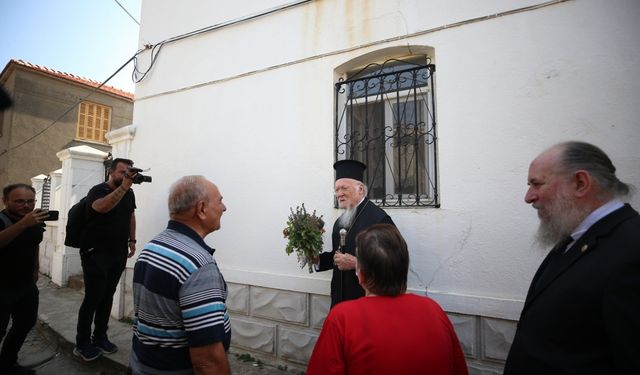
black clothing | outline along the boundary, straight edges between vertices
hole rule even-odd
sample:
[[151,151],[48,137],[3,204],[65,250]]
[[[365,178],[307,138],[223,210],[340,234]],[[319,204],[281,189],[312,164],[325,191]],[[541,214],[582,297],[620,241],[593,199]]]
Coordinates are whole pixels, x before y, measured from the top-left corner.
[[113,191],[106,182],[93,187],[87,195],[88,215],[87,229],[82,239],[82,245],[80,250],[85,286],[85,295],[78,313],[76,343],[78,347],[90,344],[91,340],[91,323],[94,323],[93,337],[97,339],[105,338],[107,334],[108,322],[113,301],[113,296],[121,276],[126,266],[130,233],[131,216],[136,208],[134,192],[129,189],[115,207],[105,213],[99,213],[91,207],[93,202],[108,195]]
[[[39,300],[39,292],[33,280],[30,285],[26,285],[19,288],[15,288],[8,290],[0,287],[0,341],[4,336],[4,340],[0,356],[0,373],[2,373],[2,369],[10,368],[16,364],[19,352],[28,333],[35,324],[37,320],[37,315]],[[12,322],[9,332],[5,336],[10,318]]]
[[85,292],[85,296],[79,310],[78,316],[76,341],[79,346],[91,343],[91,325],[93,320],[94,324],[93,338],[103,338],[107,336],[108,323],[113,301],[113,297],[122,273],[126,266],[127,255],[114,256],[105,251],[98,249],[94,255],[82,256],[82,264]]
[[527,295],[516,333],[505,366],[504,375],[551,374],[640,374],[640,342],[637,337],[640,330],[640,228],[640,216],[628,204],[596,222],[565,252],[552,251],[543,262],[534,277]]
[[[37,318],[39,292],[34,280],[36,269],[39,245],[43,238],[44,226],[35,225],[26,229],[5,246],[0,249],[0,340],[5,337],[0,355],[0,369],[7,369],[16,364],[18,353],[30,329],[35,325]],[[9,216],[5,210],[3,214],[9,218],[14,224],[18,221]],[[0,221],[0,230],[6,229],[4,221]],[[8,334],[7,329],[10,319],[12,323]]]
[[[44,224],[41,226],[32,226],[26,229],[5,246],[0,249],[0,286],[7,288],[20,287],[27,286],[33,284],[33,279],[40,242],[43,240]],[[2,212],[15,224],[18,220],[11,218],[4,209]],[[4,230],[5,226],[4,222],[0,221],[0,230]]]
[[87,194],[88,218],[87,228],[82,240],[81,252],[84,253],[88,249],[95,247],[99,247],[107,250],[115,255],[127,254],[130,226],[130,218],[136,207],[135,202],[135,197],[133,192],[130,188],[117,205],[111,210],[105,213],[97,213],[91,206],[95,201],[108,195],[113,191],[107,183],[102,183],[93,187]]
[[[333,274],[331,284],[331,306],[343,301],[355,299],[364,296],[364,291],[360,286],[356,277],[355,270],[341,271],[333,264],[333,257],[340,244],[340,239],[339,232],[341,228],[337,219],[333,226],[332,239],[332,251],[319,254],[320,262],[318,268],[319,271],[325,271],[333,268]],[[348,231],[346,237],[345,246],[341,251],[355,256],[355,250],[356,246],[355,241],[357,234],[375,224],[385,223],[394,224],[391,218],[386,213],[386,212],[365,198],[358,207],[351,228],[344,228]]]

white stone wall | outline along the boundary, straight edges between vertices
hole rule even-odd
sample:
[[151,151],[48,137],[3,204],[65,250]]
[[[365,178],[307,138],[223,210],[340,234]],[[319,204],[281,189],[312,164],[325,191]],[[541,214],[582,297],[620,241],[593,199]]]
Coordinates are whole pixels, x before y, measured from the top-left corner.
[[[308,361],[330,307],[330,296],[262,287],[244,284],[229,283],[229,296],[227,303],[231,318],[232,330],[232,344],[234,348],[254,353],[260,358],[275,364],[303,368]],[[455,329],[470,370],[471,374],[501,374],[514,335],[516,326],[516,321],[467,314],[449,313],[448,316]]]
[[[88,193],[89,188],[103,180],[104,167],[102,163],[108,154],[87,146],[77,146],[57,152],[57,156],[61,161],[63,168],[50,172],[51,182],[50,210],[59,210],[59,221],[48,221],[43,240],[40,245],[39,261],[40,272],[51,277],[53,282],[61,286],[66,286],[69,276],[82,274],[80,261],[79,250],[64,245],[65,231],[68,209]],[[42,187],[46,176],[40,175],[32,178],[32,184],[36,190],[38,199],[41,195]],[[37,202],[39,208],[41,202]]]
[[[441,208],[388,210],[408,242],[411,257],[410,288],[429,294],[454,316],[471,317],[468,354],[490,368],[505,355],[509,328],[518,317],[529,282],[545,253],[531,241],[538,222],[534,211],[523,202],[528,164],[540,151],[561,140],[576,139],[598,144],[611,156],[622,179],[640,187],[640,160],[638,122],[640,115],[640,50],[633,36],[640,35],[637,0],[592,0],[548,2],[528,0],[453,1],[395,0],[345,1],[313,1],[164,46],[147,79],[137,85],[134,118],[137,128],[130,155],[139,165],[152,167],[154,183],[137,190],[139,241],[147,241],[167,224],[166,197],[169,185],[183,174],[204,174],[218,184],[228,210],[222,218],[222,229],[208,237],[224,275],[232,283],[327,297],[330,273],[310,274],[298,268],[294,257],[286,257],[281,232],[290,208],[302,203],[324,215],[329,227],[339,213],[333,207],[334,82],[348,70],[366,62],[368,56],[393,56],[431,49],[436,67],[436,100],[438,127],[438,162]],[[241,18],[289,1],[238,2],[143,0],[140,42],[153,44],[185,32]],[[310,316],[301,324],[294,315],[285,328],[300,332],[299,344],[312,331]],[[263,322],[265,332],[279,329],[278,318],[248,315],[237,319]],[[278,342],[260,344],[277,352]],[[640,208],[640,196],[635,195],[631,203]],[[149,59],[148,52],[140,58],[141,65]]]
[[291,366],[304,366],[311,355],[321,327],[330,305],[330,297],[243,284],[229,283],[229,297],[227,306],[231,314],[232,330],[232,343],[234,347],[254,352],[273,363],[284,364]]

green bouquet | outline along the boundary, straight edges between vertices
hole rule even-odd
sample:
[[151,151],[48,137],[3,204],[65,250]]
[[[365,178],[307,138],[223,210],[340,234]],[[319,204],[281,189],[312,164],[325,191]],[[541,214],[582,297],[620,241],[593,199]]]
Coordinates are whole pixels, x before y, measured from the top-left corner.
[[298,206],[295,211],[290,208],[291,213],[288,218],[283,233],[284,237],[288,239],[286,250],[287,256],[295,251],[301,268],[308,267],[309,273],[313,273],[313,260],[322,252],[323,246],[324,221],[322,220],[322,216],[317,217],[315,209],[311,215],[307,211],[303,203],[302,206]]

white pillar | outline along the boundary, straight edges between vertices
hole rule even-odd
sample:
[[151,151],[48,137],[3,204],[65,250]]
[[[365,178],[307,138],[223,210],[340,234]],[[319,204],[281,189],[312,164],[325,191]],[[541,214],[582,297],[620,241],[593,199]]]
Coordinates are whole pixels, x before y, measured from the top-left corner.
[[41,196],[42,189],[44,184],[44,180],[45,180],[47,176],[41,174],[31,178],[31,184],[34,189],[35,189],[37,202],[36,203],[35,208],[41,208],[41,203],[42,205],[41,199],[37,198]]
[[[46,222],[47,226],[47,230],[43,235],[43,239],[39,246],[40,249],[38,254],[39,260],[39,272],[49,275],[52,255],[55,250],[54,241],[56,233],[51,233],[56,231],[57,227],[53,229],[49,227],[50,222]],[[37,201],[35,207],[36,208],[42,208],[42,192],[47,176],[41,174],[31,178],[31,186],[36,190],[35,196]],[[51,205],[48,206],[51,210]]]
[[59,202],[61,198],[62,176],[62,169],[58,169],[50,173],[51,180],[50,199],[50,204],[49,208],[52,210],[59,210]]
[[[128,159],[131,152],[132,142],[135,135],[136,127],[132,124],[106,133],[105,137],[112,147],[112,152],[113,158],[126,158]],[[120,319],[125,315],[126,297],[128,287],[126,284],[127,275],[131,272],[135,259],[135,257],[128,260],[126,268],[122,275],[114,295],[111,315],[115,318]]]
[[66,286],[69,276],[81,273],[81,263],[78,249],[65,246],[64,243],[67,214],[70,207],[84,197],[92,186],[104,181],[104,161],[108,154],[88,146],[77,146],[60,151],[56,155],[62,163],[62,174],[59,180],[59,192],[56,197],[55,207],[60,211],[60,218],[58,222],[56,249],[53,256],[51,268],[51,280],[59,286]]
[[112,148],[111,152],[114,158],[129,158],[130,152],[131,154],[132,141],[135,135],[136,129],[135,125],[131,124],[131,125],[116,129],[105,134],[105,136]]

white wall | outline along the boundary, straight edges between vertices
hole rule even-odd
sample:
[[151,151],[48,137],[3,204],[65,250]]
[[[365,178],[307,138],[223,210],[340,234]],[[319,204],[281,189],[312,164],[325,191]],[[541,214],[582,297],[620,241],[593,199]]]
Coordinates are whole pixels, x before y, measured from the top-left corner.
[[[523,202],[528,164],[540,151],[561,140],[576,139],[598,144],[611,156],[622,179],[640,187],[639,121],[640,117],[640,53],[635,40],[640,33],[640,3],[633,0],[580,0],[496,15],[542,3],[538,1],[350,1],[326,0],[311,2],[266,16],[164,46],[148,78],[137,86],[133,118],[138,127],[130,154],[139,166],[152,168],[153,183],[137,187],[139,240],[146,241],[163,228],[167,219],[166,198],[169,185],[182,174],[204,174],[219,185],[229,211],[222,217],[222,230],[207,237],[228,281],[328,294],[330,273],[312,274],[297,268],[295,257],[285,256],[282,229],[290,208],[302,203],[326,216],[328,230],[338,213],[333,207],[333,173],[334,85],[338,67],[364,54],[391,47],[426,46],[435,50],[439,173],[441,208],[388,210],[410,245],[412,258],[410,286],[418,291],[426,289],[451,311],[516,319],[528,284],[544,253],[531,243],[537,224],[535,212]],[[282,1],[255,2],[185,1],[143,1],[140,43],[156,43],[171,36],[252,14],[288,2]],[[638,195],[631,203],[640,208]]]

